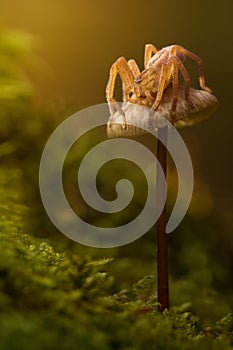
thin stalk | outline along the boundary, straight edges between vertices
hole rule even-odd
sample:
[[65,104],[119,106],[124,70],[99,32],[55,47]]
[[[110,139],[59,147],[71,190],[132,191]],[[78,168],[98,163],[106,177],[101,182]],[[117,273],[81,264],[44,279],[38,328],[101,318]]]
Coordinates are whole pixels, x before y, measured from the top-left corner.
[[[159,304],[158,311],[162,312],[166,309],[169,309],[169,299],[168,264],[168,256],[167,239],[167,235],[165,231],[166,225],[166,187],[158,173],[157,176],[157,200],[159,204],[164,200],[165,204],[162,211],[160,216],[157,222],[157,288],[158,300]],[[157,154],[157,158],[161,166],[164,173],[166,180],[167,166],[167,148],[166,148],[168,133],[168,127],[158,128]],[[160,138],[165,142],[163,143],[158,139]]]

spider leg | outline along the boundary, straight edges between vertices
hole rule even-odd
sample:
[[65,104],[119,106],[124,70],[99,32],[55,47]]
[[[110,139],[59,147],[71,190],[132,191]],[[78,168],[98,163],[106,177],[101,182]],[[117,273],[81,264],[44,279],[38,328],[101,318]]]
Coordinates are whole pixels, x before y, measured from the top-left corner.
[[135,78],[140,74],[140,70],[135,60],[134,59],[131,59],[128,61],[128,65],[130,69],[133,74],[134,78]]
[[147,66],[148,61],[149,61],[152,56],[153,55],[158,51],[154,45],[150,44],[146,44],[145,46],[144,57],[144,68],[148,67]]
[[126,120],[125,115],[118,102],[113,97],[114,93],[115,83],[117,75],[119,74],[122,81],[123,89],[123,101],[127,100],[129,92],[129,90],[133,88],[133,74],[127,62],[124,57],[120,57],[112,66],[110,70],[110,75],[108,83],[106,89],[106,96],[109,106],[111,115],[110,117],[109,124],[109,128],[111,125],[111,123],[113,115],[114,115],[115,109],[118,110],[123,119],[123,125],[122,123],[123,128],[126,128]]
[[208,92],[212,92],[210,88],[207,87],[205,83],[204,72],[204,67],[202,59],[198,56],[194,54],[188,50],[179,45],[175,45],[176,51],[178,50],[191,59],[197,63],[199,71],[199,81],[201,88]]
[[165,84],[167,79],[167,63],[162,63],[161,67],[161,71],[159,79],[158,88],[158,89],[155,101],[152,107],[152,110],[156,110],[160,103],[162,99],[163,93],[165,88]]
[[[185,82],[185,97],[187,101],[192,108],[194,107],[193,103],[190,98],[189,96],[190,92],[190,78],[188,73],[185,67],[180,59],[176,56],[174,56],[172,55],[169,60],[170,61],[173,63],[173,67],[172,68],[175,75],[176,70],[176,66],[179,69],[182,75]],[[178,69],[177,71],[177,76],[178,74]]]
[[[179,74],[179,70],[178,72],[179,67],[176,63],[176,61],[176,60],[171,59],[170,64],[171,64],[172,74],[172,78],[173,94],[173,98],[170,115],[171,121],[174,126],[174,122],[176,110],[178,98],[179,80],[178,82]],[[171,62],[174,61],[175,61],[175,62]]]
[[[133,91],[133,95],[131,95],[128,96],[128,101],[134,103],[138,103],[141,97],[141,89],[139,85],[137,84],[135,84],[139,78],[141,79],[140,75],[141,75],[140,69],[139,68],[135,60],[134,59],[130,59],[128,62],[129,67],[133,75],[134,81],[134,87],[131,91],[131,94],[132,94]],[[130,97],[133,96],[133,98]]]

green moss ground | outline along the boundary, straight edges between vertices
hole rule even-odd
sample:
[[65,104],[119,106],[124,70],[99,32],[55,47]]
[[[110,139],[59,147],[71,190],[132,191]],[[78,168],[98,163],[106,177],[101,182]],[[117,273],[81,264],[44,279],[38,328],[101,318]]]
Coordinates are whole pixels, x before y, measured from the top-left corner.
[[203,327],[198,318],[188,311],[190,307],[188,304],[174,307],[163,315],[154,310],[156,303],[156,299],[153,295],[147,300],[148,294],[154,282],[152,277],[148,276],[136,283],[128,285],[128,289],[122,291],[115,285],[114,278],[111,273],[111,259],[107,258],[97,259],[85,258],[75,253],[67,251],[63,252],[56,250],[56,240],[53,247],[46,239],[33,237],[25,228],[24,224],[30,214],[30,209],[23,205],[19,190],[20,178],[22,172],[18,169],[9,169],[1,168],[0,180],[1,184],[0,229],[1,241],[0,252],[0,329],[1,349],[136,349],[228,349],[232,340],[233,318],[230,314],[210,327]]

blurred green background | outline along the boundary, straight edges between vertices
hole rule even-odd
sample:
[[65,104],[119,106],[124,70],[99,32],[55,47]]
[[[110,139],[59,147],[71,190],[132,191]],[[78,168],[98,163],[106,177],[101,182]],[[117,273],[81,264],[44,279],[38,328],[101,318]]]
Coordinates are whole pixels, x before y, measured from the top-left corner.
[[[111,64],[120,56],[128,58],[135,58],[142,68],[144,43],[153,43],[159,48],[176,42],[189,49],[201,57],[204,61],[207,84],[211,87],[220,102],[220,108],[211,120],[187,130],[183,130],[182,134],[190,150],[194,164],[196,177],[203,179],[208,189],[213,195],[213,209],[222,215],[225,223],[232,223],[232,199],[233,195],[232,176],[233,165],[231,153],[232,147],[232,85],[233,77],[232,64],[233,42],[232,38],[233,28],[232,18],[233,4],[231,0],[224,0],[214,4],[209,0],[188,2],[183,0],[173,1],[120,1],[114,2],[101,0],[96,2],[83,2],[74,0],[64,1],[43,0],[39,2],[23,0],[19,2],[15,0],[3,1],[0,2],[1,25],[25,31],[35,36],[37,49],[41,60],[31,63],[28,68],[27,73],[36,85],[36,92],[40,101],[58,101],[69,102],[76,110],[95,104],[105,102],[105,88]],[[195,64],[190,64],[193,86],[197,86],[197,70]]]
[[[214,4],[210,1],[146,1],[142,2],[108,1],[89,2],[56,0],[35,2],[27,0],[2,0],[0,4],[0,122],[1,195],[0,214],[9,219],[1,228],[0,233],[4,242],[0,260],[0,279],[4,297],[0,294],[1,305],[9,306],[12,289],[12,310],[19,308],[33,313],[37,299],[40,312],[52,311],[57,318],[60,311],[56,294],[51,301],[46,289],[57,282],[56,292],[61,292],[62,284],[59,279],[54,282],[53,270],[49,276],[40,259],[44,256],[52,261],[56,255],[47,245],[38,252],[30,240],[44,239],[59,251],[69,251],[72,261],[80,265],[79,256],[113,256],[118,257],[109,270],[116,280],[110,292],[126,288],[136,280],[148,274],[155,274],[155,234],[154,229],[136,242],[117,249],[93,249],[81,246],[67,239],[53,227],[46,215],[40,199],[38,185],[38,170],[41,154],[47,139],[58,124],[72,113],[85,107],[105,102],[105,88],[112,63],[120,56],[136,59],[142,68],[144,47],[145,43],[153,43],[158,49],[176,42],[203,58],[207,85],[213,90],[221,105],[211,119],[190,128],[180,130],[190,152],[194,167],[195,185],[191,206],[182,223],[175,232],[169,236],[169,249],[171,292],[171,305],[192,301],[192,310],[205,321],[215,321],[232,309],[233,252],[232,207],[233,190],[232,179],[232,131],[233,125],[231,100],[233,75],[232,68],[233,39],[232,1],[224,0]],[[105,137],[104,131],[75,146],[67,158],[64,184],[70,196],[70,203],[88,216],[86,208],[73,193],[76,179],[76,168],[72,165],[80,160],[83,153],[94,144]],[[25,295],[21,295],[22,286],[9,277],[17,275],[21,266],[14,250],[25,232],[30,233],[20,257],[30,293],[25,286]],[[143,192],[140,174],[133,179],[139,191],[136,203],[128,209],[132,215],[139,208]],[[117,180],[115,167],[108,167],[103,177],[104,189],[112,189],[109,179]],[[177,183],[171,164],[169,177],[170,209],[175,196]],[[43,293],[37,292],[34,283],[39,283],[31,269],[31,262],[37,266],[36,270],[41,278],[45,277]],[[197,68],[195,64],[186,60],[187,66],[192,78],[192,86],[198,87]],[[64,277],[69,281],[68,288],[72,293],[74,288],[69,278],[73,281],[73,274]],[[71,314],[76,311],[71,294]],[[111,219],[116,225],[122,217]],[[10,237],[16,231],[20,238]],[[97,218],[102,225],[106,218]],[[15,273],[6,274],[5,268]],[[55,337],[59,333],[55,325]]]

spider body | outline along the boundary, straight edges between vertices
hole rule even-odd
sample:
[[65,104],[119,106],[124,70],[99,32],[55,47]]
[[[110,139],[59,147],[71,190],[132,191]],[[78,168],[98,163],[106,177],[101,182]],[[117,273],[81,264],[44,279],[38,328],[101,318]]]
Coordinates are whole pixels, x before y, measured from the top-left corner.
[[209,92],[212,92],[205,84],[203,62],[199,57],[179,45],[171,45],[158,50],[151,44],[145,45],[144,62],[144,69],[141,73],[134,59],[126,61],[124,57],[120,57],[112,66],[110,70],[110,75],[106,90],[106,96],[110,107],[111,115],[114,114],[115,108],[119,110],[123,119],[123,127],[126,127],[126,122],[124,114],[119,105],[115,100],[113,96],[116,76],[119,74],[121,78],[123,87],[123,101],[126,101],[143,105],[151,108],[152,112],[157,109],[162,99],[164,90],[171,83],[173,87],[173,98],[171,102],[170,120],[174,122],[178,96],[179,85],[178,76],[180,72],[185,82],[185,98],[192,107],[192,102],[189,97],[190,85],[190,77],[184,65],[184,58],[188,57],[197,63],[199,70],[199,81],[201,88]]
[[[158,51],[150,58],[148,62],[145,62],[145,67],[144,71],[137,76],[134,81],[136,83],[134,87],[136,90],[139,89],[140,93],[146,97],[147,93],[151,93],[153,94],[158,92],[159,88],[159,83],[160,79],[161,69],[163,69],[163,65],[166,65],[168,69],[169,53],[173,46],[169,46],[162,49]],[[171,69],[175,67],[170,66],[166,73],[164,85],[164,89],[171,82],[173,70]],[[176,55],[177,59],[178,59],[183,63],[184,59],[184,55]],[[139,98],[139,92],[138,95]]]

